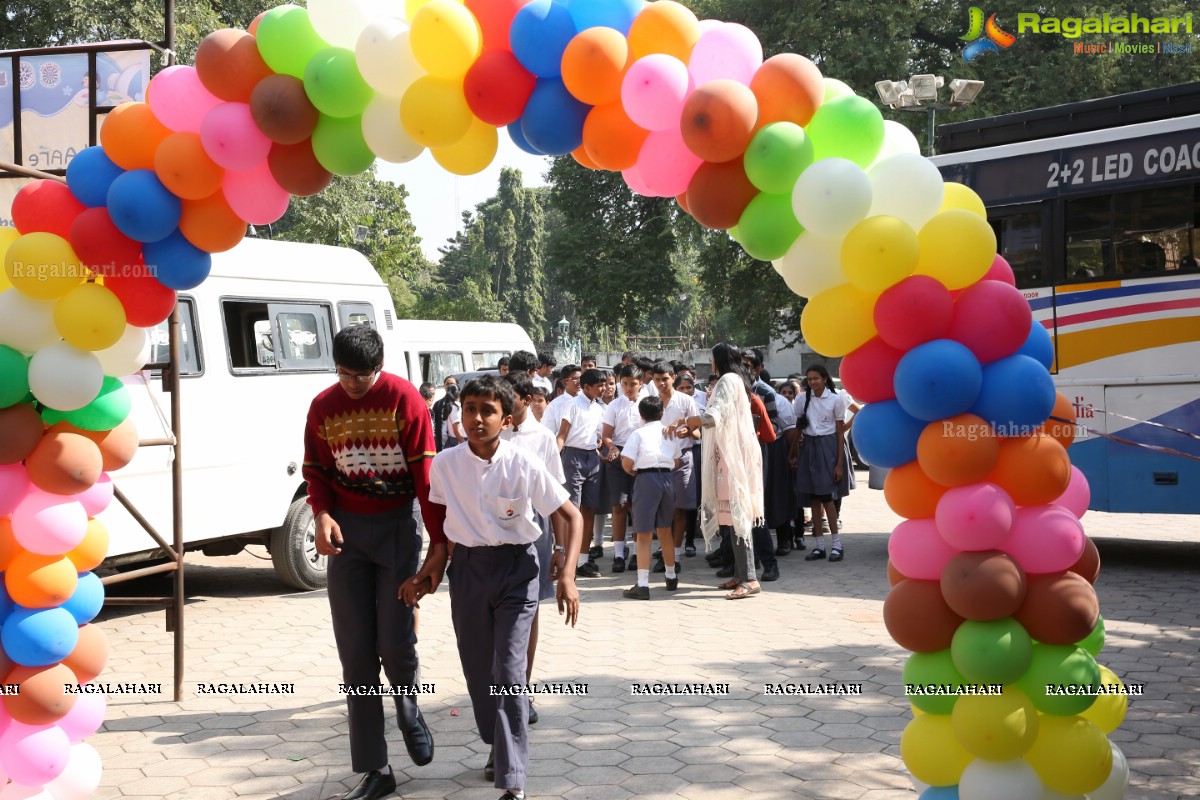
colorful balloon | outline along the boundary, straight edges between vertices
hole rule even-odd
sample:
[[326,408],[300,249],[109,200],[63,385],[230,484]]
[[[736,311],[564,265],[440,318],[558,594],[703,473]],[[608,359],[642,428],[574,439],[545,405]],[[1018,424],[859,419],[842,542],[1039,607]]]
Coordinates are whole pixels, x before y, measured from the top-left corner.
[[823,101],[824,88],[820,71],[813,62],[806,57],[791,53],[783,53],[768,58],[756,72],[749,85],[757,98],[759,108],[758,125],[762,127],[775,122],[789,122],[802,127],[808,124]]
[[27,184],[18,191],[13,199],[11,209],[12,223],[21,234],[28,234],[38,232],[50,233],[68,239],[73,220],[85,210],[85,205],[77,199],[67,185],[49,180],[38,180]]
[[1017,562],[1006,554],[990,550],[979,552],[962,552],[950,558],[940,576],[941,595],[948,607],[963,618],[979,622],[992,622],[1012,616],[1021,606],[1027,592],[1027,578]]
[[754,95],[745,85],[729,79],[716,79],[698,86],[688,94],[681,110],[680,123],[683,138],[690,151],[705,161],[722,162],[738,158],[744,153],[754,134],[757,111],[757,102]]
[[659,0],[645,4],[634,19],[629,29],[628,38],[632,59],[636,60],[652,54],[662,54],[669,55],[684,63],[688,62],[693,48],[700,35],[699,21],[691,10],[673,0]]
[[684,62],[672,56],[663,54],[652,54],[633,62],[626,72],[621,85],[621,101],[630,119],[639,126],[651,131],[662,131],[678,128],[689,88],[689,77]]
[[481,52],[481,32],[471,12],[460,3],[453,0],[431,0],[417,11],[411,22],[411,46],[417,62],[430,74],[447,79],[461,79]]
[[256,126],[273,143],[289,145],[305,142],[311,137],[319,118],[319,112],[309,99],[303,81],[290,75],[276,74],[263,79],[255,87],[249,99],[249,107]]
[[928,276],[914,275],[898,282],[881,293],[876,301],[873,318],[881,340],[897,350],[906,351],[932,340],[947,338],[954,315],[955,307],[954,300],[949,291],[938,281]]
[[194,56],[195,71],[204,87],[214,96],[222,100],[243,103],[247,103],[257,83],[273,74],[260,55],[256,38],[245,31],[227,28],[211,32],[200,44]]
[[790,194],[801,173],[813,162],[813,145],[802,127],[789,122],[778,122],[759,128],[745,151],[744,160],[745,171],[750,181],[761,191],[773,194]]
[[562,59],[566,48],[578,31],[565,3],[549,0],[532,0],[520,8],[514,16],[509,32],[511,50],[523,67],[539,78],[556,78],[560,76]]
[[564,50],[561,66],[562,77],[564,84],[574,97],[587,104],[597,106],[618,102],[621,98],[622,77],[629,62],[629,51],[627,39],[619,32],[609,27],[593,27],[582,31],[573,38]]
[[[793,207],[796,218],[806,230],[824,236],[843,236],[866,216],[871,205],[871,188],[869,178],[859,166],[848,160],[840,158],[828,158],[816,161],[801,174],[793,189]],[[818,353],[824,351],[814,345]]]
[[207,114],[223,101],[205,88],[194,66],[175,65],[164,68],[151,79],[148,94],[148,102],[156,118],[171,131],[198,133]]
[[815,351],[832,356],[843,356],[864,344],[875,336],[873,317],[873,298],[847,283],[821,293],[810,299],[803,312],[801,326],[805,340]]

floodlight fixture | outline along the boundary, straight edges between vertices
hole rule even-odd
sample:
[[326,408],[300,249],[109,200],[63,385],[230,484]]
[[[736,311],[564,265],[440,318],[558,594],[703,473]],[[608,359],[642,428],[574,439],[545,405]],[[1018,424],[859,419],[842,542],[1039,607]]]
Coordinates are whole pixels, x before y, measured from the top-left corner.
[[938,89],[942,87],[944,81],[942,77],[930,74],[912,75],[909,82],[914,98],[920,103],[927,101],[937,102]]
[[964,108],[974,101],[984,86],[984,82],[979,80],[959,79],[954,79],[950,81],[951,99],[951,105],[957,108]]
[[875,87],[882,103],[888,106],[894,106],[900,103],[902,94],[907,88],[907,83],[904,81],[883,80],[876,82]]

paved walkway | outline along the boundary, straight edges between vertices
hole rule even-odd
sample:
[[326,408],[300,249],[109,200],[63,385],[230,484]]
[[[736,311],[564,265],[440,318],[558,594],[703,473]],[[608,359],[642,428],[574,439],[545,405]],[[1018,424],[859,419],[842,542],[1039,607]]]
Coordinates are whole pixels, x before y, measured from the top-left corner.
[[[680,591],[670,597],[654,575],[651,603],[633,603],[619,598],[632,575],[608,576],[612,550],[606,549],[603,578],[582,581],[583,605],[578,629],[563,628],[547,605],[535,682],[587,684],[587,696],[539,698],[540,723],[533,728],[530,798],[677,800],[832,798],[894,800],[916,797],[898,755],[899,736],[910,716],[900,685],[905,654],[887,635],[880,612],[885,593],[886,534],[897,521],[877,491],[860,489],[847,500],[846,561],[805,563],[799,553],[781,559],[783,577],[754,599],[725,602],[702,558],[685,559]],[[107,766],[99,796],[204,800],[276,798],[320,800],[350,788],[347,728],[325,593],[284,593],[266,562],[245,554],[233,559],[198,559],[189,572],[186,700],[171,703],[171,640],[160,612],[114,608],[102,617],[114,651],[104,683],[155,682],[163,684],[162,696],[110,696],[109,721],[92,740]],[[1145,696],[1134,700],[1124,726],[1113,735],[1130,760],[1133,776],[1129,797],[1160,800],[1200,796],[1200,631],[1195,591],[1200,568],[1197,518],[1089,514],[1084,520],[1107,560],[1098,587],[1110,637],[1100,660],[1128,682],[1145,684]],[[437,739],[435,761],[422,769],[410,766],[398,733],[389,737],[402,797],[494,800],[499,794],[480,775],[487,751],[475,734],[449,622],[448,595],[441,591],[423,603],[421,625],[422,680],[437,687],[421,704]],[[724,696],[631,696],[632,683],[729,683]],[[861,696],[765,696],[767,683],[861,684]],[[295,695],[203,695],[201,684],[220,683],[294,683]]]

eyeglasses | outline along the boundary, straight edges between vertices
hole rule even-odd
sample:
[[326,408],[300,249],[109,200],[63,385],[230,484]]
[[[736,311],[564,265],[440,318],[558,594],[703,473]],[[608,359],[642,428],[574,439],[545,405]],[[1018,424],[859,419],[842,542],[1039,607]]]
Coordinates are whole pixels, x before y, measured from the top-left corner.
[[347,383],[354,383],[365,384],[371,381],[375,376],[377,371],[373,371],[365,374],[359,373],[353,373],[345,372],[339,369],[337,372],[337,377],[340,382]]

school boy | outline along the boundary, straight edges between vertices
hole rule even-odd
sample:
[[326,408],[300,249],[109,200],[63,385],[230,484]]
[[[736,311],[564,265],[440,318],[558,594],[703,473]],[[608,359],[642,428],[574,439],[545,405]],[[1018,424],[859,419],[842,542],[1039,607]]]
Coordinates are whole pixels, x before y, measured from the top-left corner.
[[557,363],[555,358],[551,353],[544,351],[537,352],[537,365],[533,380],[534,386],[540,386],[546,390],[549,396],[553,394],[555,388],[553,383],[550,378],[550,375]]
[[[467,446],[445,451],[434,459],[430,476],[430,500],[446,507],[446,535],[454,547],[449,571],[452,617],[461,661],[480,737],[491,746],[495,788],[506,790],[500,800],[523,800],[528,761],[528,701],[520,693],[491,693],[491,686],[524,686],[530,630],[537,607],[540,568],[535,544],[542,532],[533,517],[535,511],[549,517],[566,532],[565,558],[556,593],[559,610],[574,627],[580,606],[573,568],[582,540],[581,520],[561,485],[551,476],[538,456],[501,438],[503,428],[512,424],[514,393],[509,382],[489,375],[471,380],[461,394]],[[431,591],[436,565],[427,576],[419,575],[404,585],[404,599],[414,604]]]
[[620,367],[618,373],[620,394],[605,408],[602,431],[602,453],[612,507],[611,513],[613,542],[615,552],[612,569],[615,574],[626,571],[626,536],[628,513],[633,481],[623,468],[620,457],[629,435],[643,424],[638,408],[638,402],[641,386],[640,371],[632,365]]
[[[567,488],[572,500],[581,512],[585,531],[591,535],[600,499],[600,463],[598,450],[604,407],[598,400],[604,377],[598,370],[592,369],[575,376],[580,391],[563,408],[557,439],[561,453]],[[589,553],[588,563],[600,573]]]
[[664,572],[666,565],[665,554],[673,548],[675,557],[674,563],[678,565],[683,552],[683,541],[688,522],[688,512],[697,510],[699,503],[699,487],[693,461],[693,445],[700,435],[700,430],[691,431],[685,423],[688,419],[699,416],[699,411],[692,397],[674,390],[674,372],[666,361],[658,361],[651,369],[657,393],[663,404],[662,426],[681,441],[680,465],[672,473],[675,486],[673,536],[659,543],[664,555],[653,567],[654,572]]
[[[578,394],[580,389],[580,378],[582,371],[579,366],[572,364],[567,364],[559,371],[558,378],[561,382],[564,390],[561,394],[550,399],[542,418],[542,423],[557,437],[565,409]],[[534,381],[535,388],[539,386],[535,376]]]
[[548,403],[548,397],[545,389],[539,386],[532,386],[530,404],[530,412],[536,421],[541,425]]
[[[665,586],[668,591],[674,591],[679,587],[674,552],[670,545],[675,503],[675,485],[671,474],[680,464],[681,445],[679,439],[665,431],[662,424],[663,404],[657,396],[641,399],[637,407],[644,425],[631,433],[621,454],[621,463],[624,471],[633,478],[633,505],[639,565],[648,565],[650,561],[651,539],[656,530],[662,547],[665,562]],[[649,600],[649,569],[638,567],[636,584],[623,592],[625,599]]]

